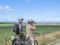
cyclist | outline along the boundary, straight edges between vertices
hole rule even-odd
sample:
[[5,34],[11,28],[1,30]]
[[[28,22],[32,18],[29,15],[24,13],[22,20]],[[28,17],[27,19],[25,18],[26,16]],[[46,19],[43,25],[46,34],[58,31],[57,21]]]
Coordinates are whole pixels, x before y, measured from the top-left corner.
[[33,35],[35,28],[36,30],[35,23],[31,18],[29,21],[28,19],[28,23],[26,27],[26,38],[30,38],[31,42],[32,40],[32,45],[34,45],[34,35]]
[[[18,35],[21,39],[23,35],[23,27],[22,22],[23,24],[23,18],[19,18],[18,20],[18,24],[15,24],[13,28],[13,32],[17,33],[15,34]],[[12,39],[12,45],[13,45],[16,40],[17,39]]]

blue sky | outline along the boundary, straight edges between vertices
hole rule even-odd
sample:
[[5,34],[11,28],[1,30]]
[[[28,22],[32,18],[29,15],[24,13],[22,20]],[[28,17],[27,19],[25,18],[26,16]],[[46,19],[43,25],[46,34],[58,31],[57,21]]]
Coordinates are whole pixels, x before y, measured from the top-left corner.
[[32,19],[36,21],[37,22],[60,22],[60,0],[0,0],[0,22],[8,21],[12,22],[13,21],[17,21],[18,18],[24,18],[24,21],[27,21],[28,19]]

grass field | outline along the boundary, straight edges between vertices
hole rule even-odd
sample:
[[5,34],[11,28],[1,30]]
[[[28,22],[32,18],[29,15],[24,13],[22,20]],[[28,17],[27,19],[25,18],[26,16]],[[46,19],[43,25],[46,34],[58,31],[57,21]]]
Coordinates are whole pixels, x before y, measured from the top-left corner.
[[[6,39],[7,41],[11,40],[11,36],[14,35],[13,30],[12,32],[13,27],[13,24],[0,24],[0,45],[3,45],[3,43]],[[44,32],[44,34],[53,32],[59,30],[60,30],[60,25],[38,25],[40,24],[36,25],[37,28],[35,32],[37,32],[41,34],[41,36]],[[25,29],[26,25],[22,25],[25,27],[23,27],[25,31]]]

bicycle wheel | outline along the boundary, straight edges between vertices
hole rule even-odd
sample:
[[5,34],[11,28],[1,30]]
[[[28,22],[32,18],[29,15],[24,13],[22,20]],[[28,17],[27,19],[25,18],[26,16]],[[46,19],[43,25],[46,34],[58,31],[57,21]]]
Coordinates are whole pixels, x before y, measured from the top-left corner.
[[18,45],[15,41],[13,45]]
[[[38,43],[35,39],[34,44],[34,45],[38,45]],[[31,45],[32,45],[32,42],[31,41],[26,44]]]
[[38,41],[36,39],[34,42],[34,45],[38,45]]
[[13,45],[19,45],[18,41],[15,41]]
[[16,41],[15,43],[14,41],[14,45],[25,45],[25,42],[23,41],[18,42],[20,41]]

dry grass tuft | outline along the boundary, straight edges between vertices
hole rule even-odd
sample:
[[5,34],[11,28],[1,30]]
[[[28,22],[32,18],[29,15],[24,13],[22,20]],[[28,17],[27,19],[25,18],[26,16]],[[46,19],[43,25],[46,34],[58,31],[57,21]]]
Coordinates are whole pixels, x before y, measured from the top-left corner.
[[40,42],[43,43],[49,43],[54,41],[56,41],[54,40],[59,38],[60,40],[60,31],[56,31],[56,32],[51,33],[38,36],[37,38],[36,36],[36,41],[37,39],[40,44]]

